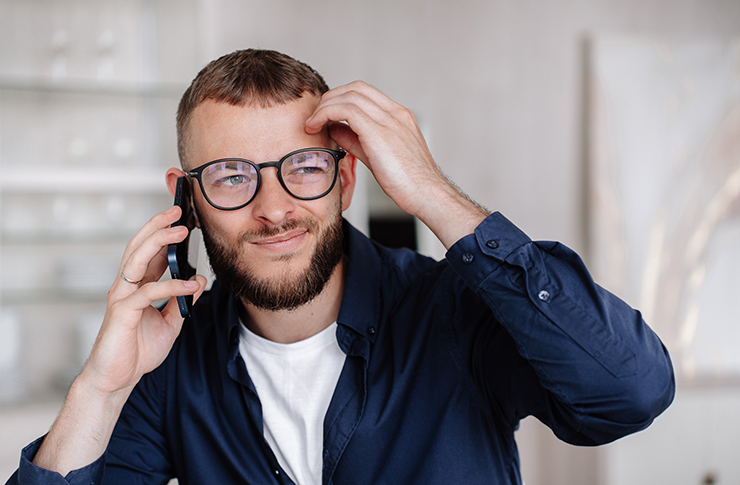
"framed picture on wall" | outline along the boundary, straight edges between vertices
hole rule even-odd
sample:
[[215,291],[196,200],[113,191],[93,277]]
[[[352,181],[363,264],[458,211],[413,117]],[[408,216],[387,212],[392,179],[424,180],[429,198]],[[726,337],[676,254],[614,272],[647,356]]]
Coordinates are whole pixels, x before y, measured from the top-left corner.
[[671,39],[627,36],[598,37],[589,47],[588,154],[590,264],[598,280],[643,312],[643,317],[668,345],[681,383],[740,382],[740,183],[740,38]]

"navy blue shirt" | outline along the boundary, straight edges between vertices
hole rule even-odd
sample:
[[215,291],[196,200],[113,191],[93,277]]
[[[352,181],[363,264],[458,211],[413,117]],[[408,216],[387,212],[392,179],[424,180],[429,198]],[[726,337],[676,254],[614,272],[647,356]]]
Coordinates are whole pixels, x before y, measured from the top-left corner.
[[[557,242],[534,242],[497,212],[451,248],[441,263],[408,251],[382,248],[345,223],[348,270],[336,337],[347,358],[324,421],[323,484],[521,484],[514,432],[521,419],[533,414],[565,442],[581,445],[600,445],[645,428],[673,401],[674,377],[667,351],[636,310],[595,284],[577,254]],[[106,454],[89,466],[71,473],[65,478],[30,464],[42,439],[23,450],[20,468],[8,484],[155,484],[177,476],[181,484],[291,484],[262,435],[262,407],[239,351],[237,301],[217,283],[199,301],[164,364],[141,380],[124,408]]]

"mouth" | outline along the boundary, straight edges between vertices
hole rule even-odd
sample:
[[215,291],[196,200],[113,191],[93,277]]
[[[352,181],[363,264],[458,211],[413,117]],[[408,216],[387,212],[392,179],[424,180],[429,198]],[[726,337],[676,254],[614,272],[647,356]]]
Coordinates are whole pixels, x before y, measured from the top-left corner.
[[276,252],[282,252],[291,251],[299,248],[308,234],[308,230],[304,228],[299,228],[278,234],[274,236],[257,239],[252,241],[251,244],[261,248]]

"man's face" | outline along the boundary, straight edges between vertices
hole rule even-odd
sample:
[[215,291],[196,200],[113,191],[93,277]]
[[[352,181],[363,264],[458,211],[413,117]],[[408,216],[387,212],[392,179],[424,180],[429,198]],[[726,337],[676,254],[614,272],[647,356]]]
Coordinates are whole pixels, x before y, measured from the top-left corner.
[[[234,211],[224,211],[213,208],[204,198],[199,188],[194,188],[195,203],[211,264],[217,277],[240,297],[256,306],[271,310],[291,309],[309,301],[320,293],[342,256],[341,211],[349,205],[354,184],[354,165],[346,158],[339,166],[339,182],[327,196],[317,200],[303,201],[294,198],[283,189],[273,168],[263,169],[260,189],[253,201],[244,208]],[[318,97],[305,95],[300,100],[270,108],[252,106],[242,107],[207,101],[198,106],[193,113],[190,126],[189,169],[220,158],[243,158],[258,163],[278,160],[288,153],[298,149],[312,147],[333,147],[326,131],[315,135],[305,134],[305,123],[318,103]]]

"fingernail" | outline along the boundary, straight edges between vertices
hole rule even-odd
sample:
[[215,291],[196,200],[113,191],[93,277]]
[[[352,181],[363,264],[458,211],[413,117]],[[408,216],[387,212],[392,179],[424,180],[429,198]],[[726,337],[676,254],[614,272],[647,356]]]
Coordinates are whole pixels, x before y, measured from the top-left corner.
[[179,226],[173,226],[169,227],[169,231],[172,232],[176,232],[180,231],[180,229],[185,226],[183,226],[177,225]]
[[196,281],[188,280],[183,282],[185,286],[190,288],[198,286],[198,282]]
[[174,212],[175,206],[172,206],[163,213],[168,214],[172,212],[173,210]]

